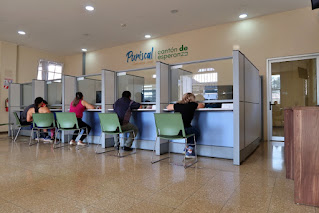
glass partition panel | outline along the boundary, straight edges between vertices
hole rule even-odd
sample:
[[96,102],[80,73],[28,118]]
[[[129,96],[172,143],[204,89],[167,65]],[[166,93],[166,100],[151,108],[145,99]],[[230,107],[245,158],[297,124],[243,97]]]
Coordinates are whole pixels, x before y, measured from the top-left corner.
[[153,69],[142,70],[129,72],[124,73],[124,72],[117,73],[117,96],[119,99],[122,95],[123,91],[130,91],[132,95],[131,99],[137,102],[145,102],[149,103],[150,102],[155,104],[156,98],[156,70],[155,68]]
[[77,80],[77,92],[82,92],[84,99],[85,100],[89,103],[95,105],[101,105],[101,87],[102,89],[101,82],[101,75],[96,75],[94,76],[82,77],[78,77]]
[[32,104],[33,103],[32,96],[32,83],[28,83],[30,84],[22,84],[22,106],[28,106]]
[[62,104],[62,85],[61,80],[58,80],[54,81],[47,81],[47,88],[48,96],[47,94],[48,100],[48,104],[49,106],[60,105]]
[[232,59],[227,59],[229,60],[214,61],[181,65],[171,66],[170,79],[170,83],[171,87],[170,92],[170,98],[171,102],[175,102],[182,99],[183,94],[190,92],[194,93],[197,101],[204,102],[215,102],[225,100],[233,100],[233,68]]

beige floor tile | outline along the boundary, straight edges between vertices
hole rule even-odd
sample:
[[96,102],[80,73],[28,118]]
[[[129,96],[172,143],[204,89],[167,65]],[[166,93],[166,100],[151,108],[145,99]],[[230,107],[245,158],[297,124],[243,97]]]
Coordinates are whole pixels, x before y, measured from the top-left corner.
[[178,209],[176,209],[171,213],[187,213],[187,211]]
[[[163,162],[150,164],[151,151],[138,150],[137,154],[125,158],[121,158],[105,155],[96,155],[94,151],[95,145],[79,151],[67,148],[52,150],[47,144],[28,147],[28,137],[19,137],[19,143],[8,143],[8,137],[3,137],[0,133],[0,212],[24,212],[28,210],[34,212],[142,212],[257,212],[319,212],[317,208],[294,204],[294,181],[285,179],[285,170],[283,162],[283,149],[274,146],[270,143],[264,143],[240,166],[233,165],[232,160],[200,157],[199,163],[188,169]],[[181,161],[181,155],[172,154],[172,160]]]
[[236,190],[231,196],[225,205],[225,211],[227,210],[228,212],[232,209],[238,212],[245,209],[250,212],[254,211],[257,212],[267,212],[271,200],[272,192],[273,191],[262,188],[256,188],[256,190],[252,190],[252,188],[237,188]]
[[2,202],[4,203],[0,203],[0,212],[6,213],[7,212],[22,213],[27,213],[28,211],[20,207],[8,202]]
[[220,212],[220,211],[223,207],[226,201],[226,199],[223,203],[220,199],[219,201],[208,199],[196,199],[196,198],[192,196],[184,202],[179,206],[178,205],[178,209],[183,211],[186,212],[190,212],[195,213],[199,212],[204,213],[211,213]]
[[128,209],[137,204],[141,202],[142,201],[131,197],[125,196],[115,195],[115,194],[111,197],[109,197],[94,203],[91,206],[95,208],[104,210],[110,212],[124,212]]
[[306,213],[315,213],[316,211],[317,210],[313,207],[303,205],[299,205],[285,199],[272,199],[269,207],[269,211],[267,212],[274,213],[301,213],[299,212]]
[[83,204],[84,205],[90,205],[94,203],[104,199],[108,197],[112,197],[114,195],[112,192],[108,191],[103,188],[88,186],[77,187],[73,187],[73,185],[71,185],[71,187],[64,190],[56,191],[55,194],[57,194],[63,197],[72,199]]
[[142,202],[137,204],[133,206],[124,212],[129,213],[165,213],[163,212],[167,213],[172,212],[176,209],[169,207],[165,206],[150,202],[146,201],[142,201]]
[[129,185],[123,190],[118,191],[118,193],[124,195],[132,197],[143,200],[151,196],[155,193],[159,191],[155,189],[149,188],[140,183],[134,183],[136,184]]
[[86,207],[81,208],[82,213],[110,213],[105,210],[101,209],[100,209],[90,206]]
[[226,206],[228,207],[225,207],[219,212],[224,213],[257,213],[255,212],[262,213],[266,213],[268,212],[268,208],[252,207],[241,207],[243,206],[236,207],[232,207]]
[[176,208],[184,202],[190,195],[188,194],[184,194],[180,192],[172,191],[166,192],[168,191],[160,191],[147,198],[146,200],[148,201],[157,203],[161,205],[168,206],[174,208]]
[[32,212],[80,212],[80,208],[84,206],[84,205],[68,198],[63,197],[47,192],[44,191],[37,194],[26,197],[12,201],[11,202],[16,205],[20,206],[21,208],[29,210]]
[[11,201],[22,198],[27,196],[31,196],[38,193],[42,192],[43,190],[35,186],[30,185],[27,185],[19,187],[14,187],[8,190],[2,191],[0,193],[0,197],[1,197],[6,200]]
[[186,195],[191,195],[195,193],[197,191],[202,187],[203,187],[202,185],[198,184],[195,182],[194,183],[187,181],[188,182],[184,181],[182,182],[174,183],[170,185],[161,190],[164,192],[175,192],[180,193]]
[[245,183],[249,185],[253,188],[258,187],[274,187],[275,185],[276,178],[270,176],[256,175],[251,175],[249,174],[244,177],[246,178],[243,178],[242,183]]

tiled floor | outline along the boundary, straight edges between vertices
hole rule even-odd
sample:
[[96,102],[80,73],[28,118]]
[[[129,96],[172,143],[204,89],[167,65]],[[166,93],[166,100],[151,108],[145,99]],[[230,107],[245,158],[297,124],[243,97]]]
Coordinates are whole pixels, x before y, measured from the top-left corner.
[[[279,143],[263,143],[249,159],[240,166],[234,166],[230,160],[207,158],[200,158],[196,167],[185,169],[183,167],[170,165],[166,161],[152,165],[150,161],[151,152],[139,150],[137,154],[121,159],[111,156],[94,154],[94,146],[80,150],[66,148],[53,150],[48,144],[41,144],[29,147],[27,143],[29,138],[19,137],[18,143],[13,143],[4,135],[0,135],[0,212],[80,212],[84,213],[93,212],[143,212],[172,212],[176,213],[199,212],[303,212],[319,213],[318,208],[293,204],[293,181],[285,179],[285,171],[283,159],[283,146]],[[181,160],[181,156],[177,155],[173,157],[175,161]]]

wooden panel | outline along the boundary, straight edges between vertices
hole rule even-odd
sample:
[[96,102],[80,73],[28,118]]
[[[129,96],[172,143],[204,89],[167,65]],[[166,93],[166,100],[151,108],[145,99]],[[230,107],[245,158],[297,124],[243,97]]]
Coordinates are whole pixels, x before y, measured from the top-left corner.
[[284,133],[285,143],[284,150],[285,160],[286,174],[286,178],[291,179],[293,180],[294,178],[294,144],[293,137],[294,139],[293,132],[293,110],[291,109],[285,109],[284,112]]
[[319,125],[319,108],[310,107],[306,108],[293,109],[294,123],[294,155],[295,159],[294,166],[295,174],[294,172],[295,186],[295,203],[310,205],[315,206],[319,206],[319,133],[318,129]]

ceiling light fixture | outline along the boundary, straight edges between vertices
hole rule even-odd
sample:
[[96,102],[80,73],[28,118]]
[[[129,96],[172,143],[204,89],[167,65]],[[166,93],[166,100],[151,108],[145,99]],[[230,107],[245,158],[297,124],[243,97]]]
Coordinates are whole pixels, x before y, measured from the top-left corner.
[[172,12],[170,13],[175,14],[179,12],[177,11],[179,10],[175,9],[170,11]]
[[243,19],[247,17],[247,14],[242,14],[238,17],[242,19]]
[[25,35],[27,33],[23,31],[18,31],[18,34],[23,35]]
[[92,6],[86,6],[85,9],[89,11],[94,11],[95,8]]
[[87,49],[83,48],[82,49],[81,48],[82,52],[87,52]]
[[145,38],[151,38],[151,35],[145,35]]

